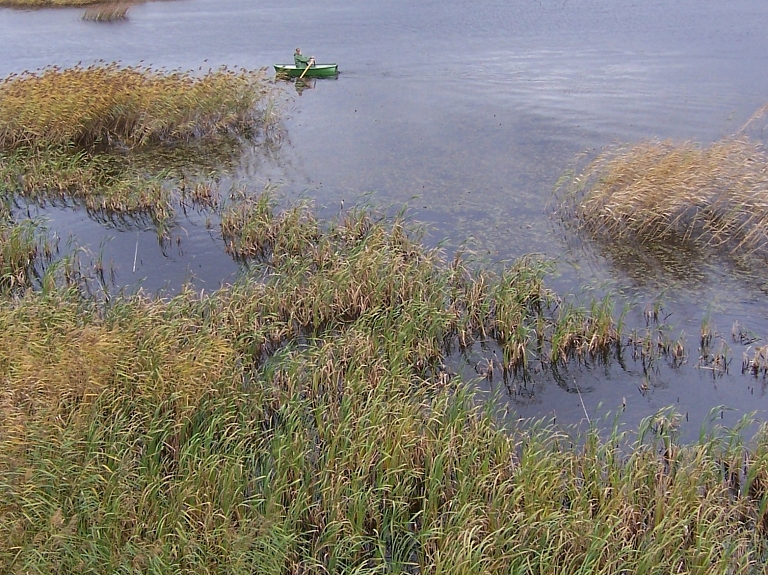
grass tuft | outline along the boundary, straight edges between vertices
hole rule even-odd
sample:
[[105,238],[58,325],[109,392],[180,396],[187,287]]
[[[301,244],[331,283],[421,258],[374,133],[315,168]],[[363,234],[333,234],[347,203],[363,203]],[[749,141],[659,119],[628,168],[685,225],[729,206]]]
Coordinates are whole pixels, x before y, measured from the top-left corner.
[[84,6],[98,4],[103,2],[103,0],[0,0],[0,5],[19,8],[34,8],[53,7],[76,6]]
[[131,4],[111,3],[99,4],[95,6],[89,6],[85,11],[82,17],[83,20],[97,22],[113,22],[128,19],[128,11]]
[[765,253],[768,243],[768,176],[765,169],[768,157],[761,145],[745,136],[723,139],[704,147],[692,142],[677,143],[652,141],[603,153],[566,184],[565,202],[581,226],[592,235],[627,242],[637,242],[647,245],[666,242],[724,249],[733,254]]

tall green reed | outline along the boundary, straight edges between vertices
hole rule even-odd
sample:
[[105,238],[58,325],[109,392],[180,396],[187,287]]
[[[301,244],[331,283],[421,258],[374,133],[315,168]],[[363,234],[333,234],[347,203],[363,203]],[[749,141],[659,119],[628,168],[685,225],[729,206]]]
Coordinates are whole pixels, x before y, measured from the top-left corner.
[[[466,381],[440,370],[446,338],[457,340],[460,325],[474,338],[495,337],[522,324],[532,326],[527,345],[535,346],[540,332],[547,347],[560,312],[571,319],[578,348],[588,355],[594,334],[612,333],[621,323],[606,320],[612,307],[601,299],[574,311],[544,288],[542,267],[521,261],[508,272],[483,274],[478,290],[470,284],[481,275],[458,263],[444,264],[439,253],[422,248],[403,224],[354,211],[329,224],[312,223],[271,206],[266,236],[253,277],[208,295],[188,291],[162,301],[138,295],[99,302],[74,289],[55,288],[22,294],[0,308],[0,564],[5,571],[69,572],[73,571],[281,573],[325,572],[480,573],[761,572],[766,554],[765,428],[749,443],[711,422],[695,445],[681,445],[676,433],[680,415],[666,410],[643,422],[637,433],[561,430],[536,422],[506,422]],[[545,314],[547,329],[537,327],[537,314]],[[300,242],[279,240],[284,233]]]

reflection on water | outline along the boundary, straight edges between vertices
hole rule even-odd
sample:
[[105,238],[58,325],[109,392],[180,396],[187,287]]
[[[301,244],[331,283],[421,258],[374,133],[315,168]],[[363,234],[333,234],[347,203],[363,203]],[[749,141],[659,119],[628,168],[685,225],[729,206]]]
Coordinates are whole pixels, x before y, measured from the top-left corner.
[[301,96],[305,90],[314,89],[316,80],[312,79],[301,78],[297,78],[293,83],[297,94]]
[[[131,8],[131,19],[117,27],[90,25],[80,20],[81,9],[26,11],[0,9],[0,74],[101,60],[187,69],[223,64],[260,69],[286,60],[297,44],[340,63],[345,73],[333,81],[277,82],[285,128],[278,133],[281,146],[249,150],[220,182],[223,192],[242,184],[256,191],[274,185],[288,198],[309,197],[321,206],[350,205],[370,193],[379,206],[408,204],[411,215],[430,224],[429,242],[447,239],[448,250],[467,241],[479,256],[494,262],[536,251],[561,262],[553,287],[569,292],[584,284],[625,294],[640,305],[662,298],[673,314],[668,321],[694,338],[707,312],[725,335],[736,318],[756,332],[768,336],[763,272],[722,262],[711,255],[664,245],[651,250],[586,241],[553,221],[546,206],[557,181],[579,153],[596,154],[604,146],[653,138],[693,139],[706,143],[735,132],[767,100],[768,4],[760,0],[681,0],[677,1],[587,0],[577,2],[514,0],[427,0],[423,2],[339,0],[285,2],[240,0],[141,3]],[[123,227],[70,207],[47,206],[39,210],[63,239],[71,235],[112,262],[121,286],[142,280],[152,290],[191,279],[208,290],[237,275],[238,266],[224,255],[216,214],[181,211],[165,245],[148,226]],[[558,384],[543,377],[512,406],[524,414],[556,412],[558,421],[580,421],[586,410],[614,409],[626,398],[626,415],[638,416],[675,403],[698,423],[711,404],[726,403],[742,410],[765,407],[763,382],[732,372],[719,380],[690,365],[681,370],[662,371],[642,396],[638,391],[638,370],[580,368]],[[323,25],[301,16],[322,9]],[[573,394],[570,380],[577,380],[581,394]],[[742,348],[729,342],[737,359]]]
[[[292,78],[288,76],[283,77],[278,75],[275,80],[278,85],[282,87],[292,87],[297,95],[300,96],[307,90],[315,89],[318,82],[318,78],[300,77]],[[339,76],[338,75],[320,79],[319,80],[322,83],[337,81]]]

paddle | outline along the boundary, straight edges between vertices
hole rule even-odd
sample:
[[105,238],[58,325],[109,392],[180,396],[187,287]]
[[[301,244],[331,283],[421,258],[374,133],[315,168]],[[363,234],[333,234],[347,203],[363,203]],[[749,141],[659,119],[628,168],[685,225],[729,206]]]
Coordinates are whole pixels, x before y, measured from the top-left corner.
[[314,58],[309,58],[311,59],[307,62],[307,66],[306,67],[300,76],[299,79],[303,79],[304,76],[308,70],[311,66],[314,61]]

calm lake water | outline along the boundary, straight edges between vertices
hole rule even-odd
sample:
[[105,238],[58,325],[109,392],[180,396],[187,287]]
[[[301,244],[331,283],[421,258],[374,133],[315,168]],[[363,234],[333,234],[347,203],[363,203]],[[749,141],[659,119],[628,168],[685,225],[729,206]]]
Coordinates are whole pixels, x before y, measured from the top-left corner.
[[[557,181],[583,151],[592,154],[607,146],[656,138],[710,142],[735,132],[768,98],[768,3],[761,0],[472,0],[409,1],[401,0],[296,0],[178,0],[133,6],[126,22],[107,24],[83,22],[81,9],[23,11],[0,9],[0,74],[102,60],[183,69],[229,65],[255,69],[290,60],[296,45],[322,62],[337,61],[342,72],[337,80],[316,81],[299,94],[291,83],[281,83],[285,137],[278,151],[249,154],[237,175],[257,189],[271,183],[289,197],[305,196],[334,213],[342,199],[349,205],[362,200],[381,207],[409,205],[411,218],[429,224],[429,242],[446,239],[449,249],[466,241],[491,263],[535,252],[557,259],[559,272],[552,285],[563,292],[587,285],[623,293],[643,306],[661,297],[670,324],[690,335],[688,364],[677,370],[662,368],[648,377],[649,389],[641,393],[643,374],[639,364],[575,370],[559,382],[545,377],[509,398],[510,409],[522,416],[557,417],[557,422],[576,422],[615,410],[625,401],[628,423],[670,404],[689,417],[689,437],[714,405],[734,407],[722,415],[726,425],[752,409],[765,419],[768,402],[766,382],[739,373],[743,347],[731,340],[731,326],[737,319],[760,336],[768,337],[768,271],[738,271],[722,262],[675,256],[620,256],[608,246],[594,245],[572,236],[554,221],[547,206]],[[145,289],[173,288],[189,277],[201,288],[211,290],[235,278],[239,267],[226,256],[216,227],[201,213],[179,218],[170,247],[160,249],[154,230],[98,222],[79,209],[40,209],[60,237],[104,255],[121,286],[143,282]],[[696,366],[699,327],[708,313],[734,358],[729,374],[718,378]],[[641,323],[640,313],[631,313],[628,320]]]

